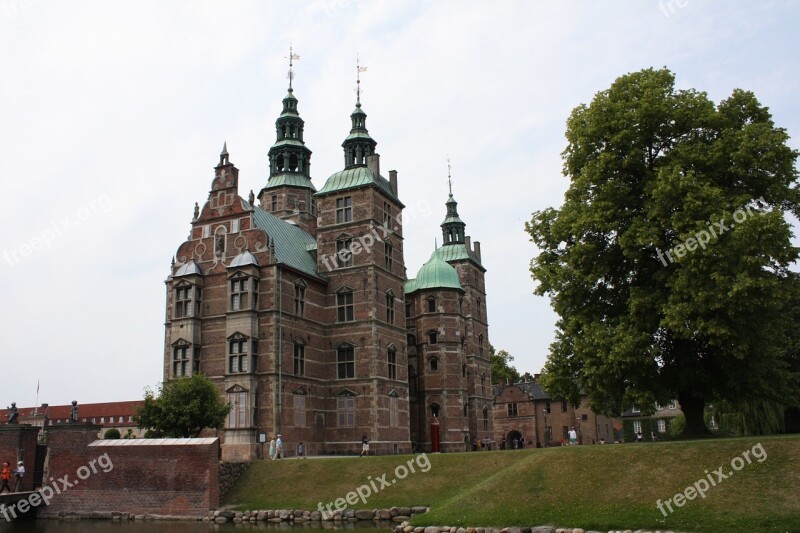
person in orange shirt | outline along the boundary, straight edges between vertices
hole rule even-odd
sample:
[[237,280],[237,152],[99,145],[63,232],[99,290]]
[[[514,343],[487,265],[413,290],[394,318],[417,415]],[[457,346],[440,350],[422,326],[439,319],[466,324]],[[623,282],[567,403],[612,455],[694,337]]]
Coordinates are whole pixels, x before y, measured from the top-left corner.
[[3,465],[2,470],[0,474],[0,480],[2,480],[2,486],[0,486],[0,494],[2,494],[3,490],[8,489],[9,493],[12,492],[9,483],[11,473],[9,463],[4,461]]

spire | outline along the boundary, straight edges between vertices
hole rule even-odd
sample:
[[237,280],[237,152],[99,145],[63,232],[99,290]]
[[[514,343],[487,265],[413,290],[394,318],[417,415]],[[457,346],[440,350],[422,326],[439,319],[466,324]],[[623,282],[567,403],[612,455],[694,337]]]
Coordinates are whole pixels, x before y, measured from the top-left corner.
[[361,66],[359,59],[357,55],[357,83],[356,90],[357,98],[355,110],[350,114],[351,122],[351,129],[349,135],[342,144],[345,154],[345,168],[349,168],[361,166],[366,166],[366,157],[375,153],[376,141],[370,136],[365,124],[367,115],[361,107],[360,97],[361,93],[360,80],[360,74],[366,71],[367,67]]
[[461,220],[457,211],[457,203],[453,196],[452,190],[451,165],[448,157],[448,177],[449,195],[446,204],[446,216],[441,226],[443,234],[443,246],[455,244],[463,244],[465,241],[465,228],[466,224]]
[[294,54],[292,46],[290,43],[290,53],[288,57],[289,61],[289,69],[288,73],[289,85],[289,92],[292,92],[292,82],[294,77],[293,68],[293,60],[298,59],[299,61],[300,57],[298,54]]
[[229,155],[227,149],[227,143],[225,140],[224,145],[222,151],[220,154],[220,161],[219,166],[225,165],[229,163]]
[[293,95],[294,62],[300,59],[299,55],[293,52],[294,47],[290,46],[288,76],[289,83],[288,94],[282,99],[283,107],[282,111],[276,122],[276,140],[268,152],[270,168],[270,176],[267,184],[263,190],[285,185],[314,189],[310,176],[310,163],[311,151],[306,147],[303,139],[304,123],[298,112],[298,99]]

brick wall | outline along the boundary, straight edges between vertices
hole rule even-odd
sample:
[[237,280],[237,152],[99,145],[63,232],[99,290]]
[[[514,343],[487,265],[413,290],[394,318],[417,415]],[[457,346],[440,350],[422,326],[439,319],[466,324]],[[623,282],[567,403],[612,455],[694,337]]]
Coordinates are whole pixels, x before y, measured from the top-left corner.
[[[219,443],[217,439],[164,439],[96,440],[97,426],[81,424],[72,424],[61,427],[48,429],[48,473],[44,483],[61,492],[54,495],[48,507],[39,511],[43,515],[56,515],[60,512],[108,512],[115,511],[139,514],[202,516],[219,505]],[[70,485],[59,482],[65,476]]]
[[[26,424],[5,424],[0,427],[0,463],[8,462],[12,470],[16,470],[19,459],[23,461],[26,469],[21,488],[22,492],[33,490],[33,475],[35,459],[37,439],[39,428]],[[10,483],[12,490],[15,486],[15,480],[12,476]]]

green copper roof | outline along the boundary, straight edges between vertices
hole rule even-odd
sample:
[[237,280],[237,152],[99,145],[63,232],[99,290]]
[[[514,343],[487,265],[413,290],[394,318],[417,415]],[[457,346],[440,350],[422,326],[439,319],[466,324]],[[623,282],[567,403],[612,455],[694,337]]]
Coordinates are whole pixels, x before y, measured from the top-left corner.
[[418,290],[443,288],[463,290],[457,272],[454,267],[449,264],[438,255],[438,251],[435,251],[432,255],[428,262],[424,264],[417,274],[416,278],[405,285],[404,290],[407,294]]
[[315,194],[319,196],[336,192],[358,188],[366,186],[374,186],[381,190],[390,197],[398,201],[391,189],[390,182],[381,176],[377,176],[369,168],[362,166],[347,169],[337,172],[330,176],[321,190]]
[[369,133],[368,133],[361,131],[351,132],[345,140],[346,141],[354,139],[367,139],[372,140],[372,138]]
[[308,177],[301,174],[291,173],[282,173],[270,177],[264,189],[269,189],[284,186],[289,186],[307,188],[311,189],[312,192],[317,192],[315,187]]
[[483,268],[477,256],[471,251],[467,249],[465,244],[461,243],[459,244],[446,244],[441,246],[436,252],[439,257],[445,261],[449,262],[463,260],[468,260],[472,261]]
[[290,267],[318,278],[320,277],[317,270],[316,260],[308,250],[316,248],[316,241],[314,237],[298,227],[288,223],[259,208],[255,208],[253,212],[253,218],[257,227],[265,231],[273,241],[275,249],[275,254],[277,261]]

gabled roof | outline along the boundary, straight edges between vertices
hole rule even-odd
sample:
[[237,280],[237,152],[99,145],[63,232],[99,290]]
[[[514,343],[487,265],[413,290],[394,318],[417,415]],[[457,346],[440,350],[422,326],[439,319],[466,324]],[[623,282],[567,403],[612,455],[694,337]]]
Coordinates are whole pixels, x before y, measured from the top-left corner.
[[253,213],[253,218],[257,227],[265,231],[273,241],[277,262],[320,279],[315,258],[308,250],[316,249],[316,239],[299,227],[291,224],[259,208],[254,208]]

